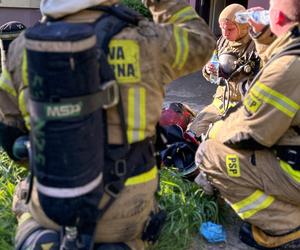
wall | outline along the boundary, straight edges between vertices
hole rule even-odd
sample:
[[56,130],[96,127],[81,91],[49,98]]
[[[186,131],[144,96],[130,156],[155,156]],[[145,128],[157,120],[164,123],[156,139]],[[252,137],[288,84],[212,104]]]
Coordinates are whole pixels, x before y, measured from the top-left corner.
[[39,9],[25,8],[0,8],[0,25],[10,21],[19,21],[28,27],[32,25],[38,20],[40,19],[41,15]]
[[190,4],[194,7],[196,7],[196,4],[197,0],[188,0],[189,4]]
[[39,8],[40,0],[1,0],[0,3],[0,7],[4,7],[19,8]]
[[270,8],[269,7],[269,0],[249,0],[248,3],[248,8],[259,6],[264,7],[266,9]]

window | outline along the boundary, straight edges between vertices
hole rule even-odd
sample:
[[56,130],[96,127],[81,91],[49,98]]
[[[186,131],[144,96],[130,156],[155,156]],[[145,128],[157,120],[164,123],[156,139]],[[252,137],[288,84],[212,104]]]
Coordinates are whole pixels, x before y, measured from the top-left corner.
[[39,8],[40,2],[40,0],[0,0],[0,7],[4,7],[21,8]]

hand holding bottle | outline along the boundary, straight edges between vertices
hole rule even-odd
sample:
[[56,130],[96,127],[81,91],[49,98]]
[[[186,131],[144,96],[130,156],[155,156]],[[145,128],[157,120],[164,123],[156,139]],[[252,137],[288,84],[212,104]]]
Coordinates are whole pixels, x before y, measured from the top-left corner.
[[[263,26],[263,27],[269,24],[270,21],[269,16],[269,11],[264,9],[260,7],[257,7],[249,9],[245,12],[239,12],[235,14],[236,18],[236,21],[239,23],[249,23],[251,26],[252,24],[255,26]],[[258,29],[261,27],[257,27]]]
[[[251,18],[249,18],[248,21],[248,23],[251,27],[254,33],[258,33],[262,32],[262,31],[265,27],[266,25],[259,22],[257,22]],[[256,7],[248,9],[248,11],[263,11],[265,10],[261,7]]]
[[218,59],[217,52],[215,51],[210,61],[206,66],[206,70],[207,72],[210,76],[210,82],[216,84],[219,77],[219,63]]

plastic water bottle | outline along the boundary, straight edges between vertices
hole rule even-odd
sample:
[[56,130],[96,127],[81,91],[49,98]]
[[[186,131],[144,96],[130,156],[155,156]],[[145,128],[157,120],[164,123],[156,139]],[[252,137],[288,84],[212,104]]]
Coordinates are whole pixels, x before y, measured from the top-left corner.
[[210,82],[216,84],[218,82],[219,74],[219,66],[220,66],[217,54],[215,51],[210,61],[211,66],[212,64],[213,69],[211,73],[210,74]]
[[268,25],[270,22],[269,11],[267,10],[256,10],[258,11],[253,11],[239,12],[235,14],[235,20],[239,23],[247,23],[250,18],[257,23],[262,23],[260,24]]

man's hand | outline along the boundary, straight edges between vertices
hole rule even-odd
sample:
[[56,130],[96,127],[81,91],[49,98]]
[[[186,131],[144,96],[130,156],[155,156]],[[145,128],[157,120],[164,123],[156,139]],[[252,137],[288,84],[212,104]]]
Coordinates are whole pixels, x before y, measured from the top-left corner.
[[198,186],[200,186],[205,193],[205,194],[209,195],[213,195],[214,193],[214,189],[211,183],[208,179],[206,174],[203,170],[202,167],[203,159],[203,155],[205,151],[205,145],[204,143],[200,143],[200,146],[199,146],[195,155],[195,162],[196,166],[200,169],[200,172],[194,181]]
[[214,188],[210,182],[209,182],[205,173],[201,170],[200,171],[200,172],[196,178],[195,178],[194,182],[200,187],[201,187],[205,194],[210,196],[214,194]]
[[[254,20],[250,18],[248,21],[248,23],[252,29],[254,33],[258,33],[262,32],[266,25],[263,25],[265,24],[255,22]],[[260,11],[265,9],[261,7],[253,7],[255,8],[251,8],[246,11],[250,11],[248,12],[252,11]]]

